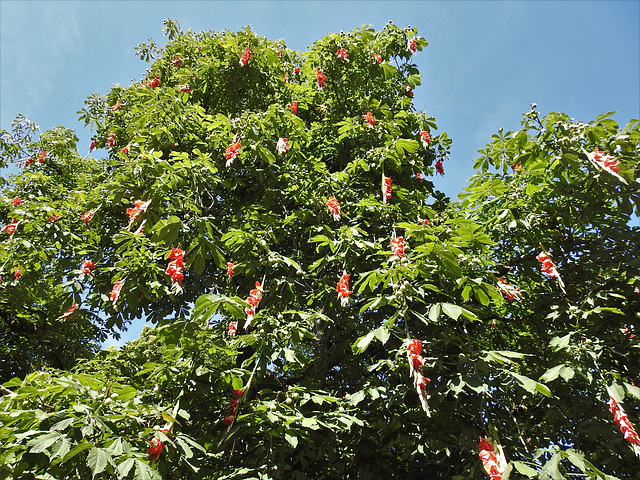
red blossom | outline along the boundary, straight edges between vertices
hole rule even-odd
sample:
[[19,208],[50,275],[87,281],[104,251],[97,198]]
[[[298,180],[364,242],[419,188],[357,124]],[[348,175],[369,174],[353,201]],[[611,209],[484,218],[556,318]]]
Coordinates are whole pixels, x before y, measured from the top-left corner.
[[49,217],[48,220],[49,223],[54,223],[58,221],[61,217],[56,215],[53,215]]
[[419,355],[421,354],[422,344],[420,340],[416,339],[411,339],[408,344],[407,349],[410,354],[415,355]]
[[91,219],[94,214],[94,213],[91,209],[84,214],[80,218],[84,221],[85,225],[88,225],[88,223]]
[[631,443],[635,451],[640,445],[640,437],[631,423],[628,419],[627,415],[621,405],[611,396],[608,403],[610,412],[614,415],[614,420],[623,434],[625,439]]
[[317,85],[319,90],[323,89],[325,85],[326,78],[325,76],[319,68],[316,73],[317,79]]
[[121,108],[123,104],[119,102],[118,102],[111,107],[112,111],[116,111],[120,109]]
[[301,67],[298,67],[294,68],[294,74],[299,75],[301,72]]
[[338,58],[342,58],[344,61],[348,63],[349,61],[349,56],[345,49],[343,48],[339,48],[336,53],[336,57]]
[[494,447],[491,443],[484,438],[480,437],[479,447],[478,445],[479,453],[479,457],[482,462],[485,472],[489,475],[491,480],[500,480],[505,470],[505,468],[500,465],[497,458]]
[[404,250],[404,246],[403,237],[395,237],[397,238],[392,238],[390,244],[390,248],[394,256],[401,260],[405,257]]
[[333,216],[334,220],[339,220],[340,218],[340,205],[338,201],[334,196],[330,196],[328,200],[327,201],[327,206],[329,211]]
[[17,280],[18,279],[22,276],[21,273],[21,267],[17,267],[15,271],[14,272],[14,276]]
[[417,39],[415,38],[411,40],[410,40],[408,44],[408,48],[411,52],[415,53],[417,49]]
[[121,293],[122,288],[124,284],[124,280],[120,280],[114,284],[112,290],[109,294],[110,300],[114,306],[117,302]]
[[336,287],[338,293],[338,297],[341,301],[342,306],[345,306],[348,302],[348,298],[353,292],[349,290],[349,281],[350,275],[344,272],[339,281]]
[[90,153],[95,147],[96,147],[97,143],[96,139],[94,137],[91,142],[89,148]]
[[509,300],[517,299],[519,301],[522,297],[522,293],[520,289],[506,282],[503,278],[498,278],[498,287],[501,293]]
[[390,177],[386,177],[383,173],[382,181],[382,185],[383,203],[387,201],[391,198],[392,194],[392,190],[391,183],[392,185],[392,180]]
[[559,274],[555,265],[546,252],[542,251],[541,253],[536,256],[536,259],[541,262],[542,268],[549,277],[554,278],[559,278]]
[[13,236],[17,228],[18,223],[19,225],[19,220],[15,218],[14,218],[11,223],[6,225],[3,229],[2,231],[4,231],[10,235],[8,236]]
[[160,78],[161,77],[157,76],[148,84],[152,89],[154,89],[159,86],[160,82]]
[[244,326],[245,330],[250,326],[252,320],[256,313],[256,309],[258,305],[262,298],[263,288],[260,283],[256,281],[255,284],[255,288],[250,290],[249,295],[246,300],[247,303],[249,303],[250,307],[245,307],[245,313],[247,316],[246,321]]
[[40,163],[44,162],[45,156],[46,158],[47,152],[45,150],[41,150],[38,158],[38,162]]
[[285,73],[283,79],[283,83],[288,83],[289,76],[288,73]]
[[417,173],[416,176],[417,179],[420,180],[425,180],[425,176],[421,173]]
[[17,196],[10,202],[13,206],[17,206],[21,204],[22,203],[22,199],[21,198]]
[[96,266],[94,262],[89,260],[83,260],[82,271],[83,274],[90,274],[93,269],[95,269]]
[[287,152],[290,148],[290,146],[287,138],[279,138],[278,142],[276,147],[277,153],[281,155]]
[[412,98],[414,96],[413,89],[414,88],[413,85],[409,84],[408,83],[405,87],[405,89],[406,95]]
[[435,164],[435,167],[438,174],[444,175],[444,169],[442,160],[437,160]]
[[150,200],[146,202],[143,201],[139,199],[134,201],[134,208],[127,208],[126,212],[129,216],[129,228],[133,223],[141,214],[145,212],[148,207]]
[[618,160],[614,157],[610,155],[603,151],[596,149],[593,153],[593,157],[595,162],[599,164],[603,169],[617,173],[619,172]]
[[422,224],[427,225],[429,224],[429,220],[425,218],[422,218],[418,216],[417,221],[417,222]]
[[373,53],[373,59],[375,64],[379,64],[382,63],[383,59],[381,55],[376,53]]
[[168,265],[166,272],[171,278],[173,284],[178,284],[176,285],[182,286],[182,282],[184,277],[183,271],[185,266],[184,261],[184,256],[185,252],[179,248],[173,248],[170,253],[169,257],[171,261]]
[[163,450],[164,446],[164,442],[157,437],[153,437],[150,442],[150,447],[147,452],[148,454],[148,458],[150,465],[153,465],[159,458]]
[[410,369],[410,373],[413,377],[414,388],[419,397],[422,407],[427,415],[430,416],[429,407],[427,401],[427,396],[426,391],[427,383],[431,381],[422,375],[420,370],[426,363],[425,359],[421,356],[422,344],[420,340],[414,339],[409,339],[407,345],[407,355]]
[[422,130],[421,132],[420,130],[420,135],[424,148],[428,148],[429,145],[431,141],[431,139],[430,135],[428,131]]
[[289,108],[292,113],[297,114],[298,110],[298,102],[294,101],[292,101]]
[[126,146],[124,147],[119,151],[126,155],[127,154],[129,153],[129,148]]
[[79,307],[79,305],[75,303],[69,307],[66,311],[59,319],[63,319],[72,318],[75,312]]
[[240,58],[239,63],[241,66],[245,66],[248,64],[249,60],[252,55],[250,48],[246,47],[243,51]]
[[172,63],[177,66],[181,66],[182,65],[182,61],[181,57],[177,56],[172,60]]
[[108,138],[107,142],[109,147],[113,147],[115,144],[115,135],[114,133],[110,133],[108,137]]
[[373,116],[372,112],[366,112],[368,113],[363,116],[365,122],[370,125],[374,125],[376,121],[374,117]]
[[227,167],[230,166],[237,157],[241,149],[241,144],[237,142],[232,142],[226,149],[225,153],[227,162],[226,165]]
[[229,323],[228,330],[228,335],[231,336],[235,336],[237,331],[237,321],[232,321]]
[[25,162],[25,168],[27,167],[34,162],[34,159],[32,158],[28,158]]
[[229,277],[232,277],[234,274],[234,269],[236,265],[234,262],[230,261],[231,262],[227,262],[227,273]]

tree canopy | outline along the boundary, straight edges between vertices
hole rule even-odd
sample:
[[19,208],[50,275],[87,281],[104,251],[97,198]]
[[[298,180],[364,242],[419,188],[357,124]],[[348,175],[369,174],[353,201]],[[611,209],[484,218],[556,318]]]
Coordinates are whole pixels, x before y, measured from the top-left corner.
[[[455,167],[449,159],[450,139],[437,129],[435,118],[413,107],[414,90],[422,78],[413,60],[428,44],[414,29],[387,24],[381,32],[369,27],[324,36],[302,54],[250,31],[194,32],[165,21],[166,46],[150,41],[137,47],[137,54],[151,65],[141,81],[88,97],[79,118],[96,132],[88,156],[79,155],[74,131],[61,127],[38,134],[37,125],[20,116],[0,138],[3,167],[10,163],[19,171],[3,180],[0,213],[5,225],[0,234],[0,375],[4,383],[0,405],[0,472],[3,477],[50,479],[93,478],[144,479],[477,478],[633,478],[640,455],[640,440],[635,432],[640,410],[638,320],[640,313],[640,231],[631,221],[640,213],[640,120],[621,128],[607,112],[587,124],[557,112],[541,116],[533,104],[517,131],[500,130],[480,152],[475,173],[457,202],[437,190],[438,176]],[[117,335],[136,317],[155,324],[121,349],[98,349],[108,335]]]

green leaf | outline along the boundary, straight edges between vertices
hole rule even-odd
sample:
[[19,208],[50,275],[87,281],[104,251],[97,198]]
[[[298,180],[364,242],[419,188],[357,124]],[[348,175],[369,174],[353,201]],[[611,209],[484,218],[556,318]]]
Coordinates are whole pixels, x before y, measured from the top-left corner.
[[127,458],[118,465],[117,469],[118,475],[122,478],[127,476],[132,467],[133,467],[135,463],[135,459],[130,457],[128,458]]
[[373,339],[375,335],[376,331],[374,330],[363,336],[358,338],[352,346],[354,353],[359,354],[363,353],[367,348],[370,343]]
[[158,472],[151,467],[146,463],[136,458],[135,462],[136,468],[134,476],[134,480],[162,480],[162,478]]
[[108,463],[113,463],[111,456],[106,450],[97,447],[93,447],[89,452],[87,458],[87,462],[92,471],[93,477],[104,471]]
[[560,372],[565,366],[564,364],[560,364],[546,371],[540,378],[540,380],[547,382],[553,381],[554,380],[559,376]]
[[458,317],[462,314],[462,308],[456,305],[447,303],[441,303],[441,305],[442,311],[452,319],[457,321]]
[[295,436],[285,433],[285,440],[294,448],[296,448],[298,444],[298,438]]
[[520,474],[525,475],[529,478],[532,478],[537,476],[538,474],[536,470],[530,467],[524,463],[520,461],[513,461],[512,464]]

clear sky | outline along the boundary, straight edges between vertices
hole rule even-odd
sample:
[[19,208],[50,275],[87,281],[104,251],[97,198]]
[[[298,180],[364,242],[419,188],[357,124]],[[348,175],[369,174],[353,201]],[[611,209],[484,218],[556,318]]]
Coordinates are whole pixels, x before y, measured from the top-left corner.
[[[455,198],[473,173],[472,166],[478,151],[501,126],[510,131],[519,129],[521,116],[534,101],[541,112],[560,111],[587,123],[602,112],[617,111],[615,119],[624,126],[631,118],[640,118],[640,1],[622,1],[274,1],[23,1],[0,0],[0,127],[9,130],[11,121],[20,113],[39,124],[42,130],[61,125],[78,131],[80,152],[86,155],[92,133],[76,120],[85,98],[92,93],[106,93],[115,82],[125,85],[141,78],[149,65],[135,57],[134,46],[151,38],[163,44],[163,18],[177,19],[184,30],[237,30],[249,24],[257,34],[273,39],[285,38],[288,47],[301,51],[325,34],[369,24],[380,30],[389,19],[401,27],[409,24],[431,43],[414,58],[423,76],[422,85],[415,90],[414,106],[435,116],[440,130],[447,132],[453,143],[444,178],[436,178],[436,186]],[[130,339],[138,335],[139,327],[132,329]]]

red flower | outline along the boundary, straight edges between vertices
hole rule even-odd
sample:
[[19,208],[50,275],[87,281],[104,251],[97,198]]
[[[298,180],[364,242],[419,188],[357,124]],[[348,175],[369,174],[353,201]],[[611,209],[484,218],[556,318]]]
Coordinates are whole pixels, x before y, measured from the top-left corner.
[[61,217],[56,215],[53,215],[49,217],[48,220],[49,223],[54,223],[58,221]]
[[605,170],[616,173],[619,171],[618,160],[614,157],[608,154],[603,151],[596,149],[592,154],[594,161]]
[[425,178],[423,174],[419,172],[419,173],[416,174],[416,178],[419,180],[424,180]]
[[281,155],[287,152],[290,148],[289,142],[288,142],[287,138],[279,138],[278,142],[276,147],[277,153]]
[[159,86],[160,82],[160,77],[158,76],[156,76],[148,85],[154,89]]
[[81,216],[81,218],[87,226],[88,224],[94,214],[94,212],[90,210]]
[[288,83],[289,75],[286,73],[285,73],[283,78],[283,82],[286,83]]
[[134,208],[127,208],[126,212],[129,216],[129,223],[128,227],[130,227],[139,216],[147,210],[150,200],[144,202],[139,199],[134,202]]
[[298,67],[294,68],[294,74],[299,75],[301,72],[301,67]]
[[13,206],[17,206],[21,204],[22,203],[22,199],[20,197],[16,197],[10,202]]
[[188,84],[178,84],[177,87],[180,91],[187,93],[190,93],[192,90]]
[[114,284],[112,290],[109,295],[110,296],[110,300],[114,306],[114,307],[118,300],[121,293],[122,288],[124,284],[124,280],[120,280]]
[[480,437],[479,447],[479,457],[483,464],[483,468],[492,480],[500,480],[505,470],[506,469],[499,464],[493,445],[484,438]]
[[367,114],[363,116],[365,122],[370,125],[374,125],[375,123],[375,118],[374,118],[372,113],[371,112],[367,112]]
[[411,40],[410,40],[408,44],[408,48],[411,52],[415,53],[417,49],[417,39],[415,38]]
[[414,88],[413,85],[409,84],[408,83],[405,87],[405,91],[407,95],[407,96],[412,97],[414,96],[413,89]]
[[414,353],[411,357],[412,366],[414,370],[419,370],[421,367],[425,365],[425,358],[420,355],[415,355]]
[[401,260],[405,257],[404,250],[404,246],[403,237],[397,237],[391,239],[390,248],[394,256]]
[[420,135],[424,148],[427,148],[431,141],[431,139],[430,135],[428,131],[422,130],[421,132],[420,130]]
[[610,412],[614,415],[614,419],[623,434],[625,439],[629,441],[633,445],[635,451],[640,445],[640,437],[631,423],[628,419],[627,415],[624,410],[612,396],[608,403]]
[[75,303],[69,307],[66,311],[60,318],[61,319],[72,318],[75,312],[79,307],[79,305]]
[[11,223],[6,225],[3,229],[2,231],[8,232],[9,236],[13,236],[17,228],[18,223],[19,225],[19,220],[15,218],[14,218]]
[[281,51],[279,50],[278,49],[276,53],[278,57],[281,57]]
[[373,57],[375,65],[376,64],[378,64],[382,63],[383,59],[381,55],[376,53],[373,53]]
[[422,218],[418,216],[417,222],[422,224],[427,225],[429,224],[429,220],[425,218]]
[[249,327],[252,320],[255,315],[255,310],[262,298],[263,288],[259,282],[255,282],[255,288],[251,290],[247,299],[246,298],[246,302],[249,303],[250,307],[245,307],[245,313],[247,317],[244,328],[245,330]]
[[125,154],[128,154],[129,153],[129,149],[126,145],[125,147],[123,147],[120,151]]
[[346,306],[348,303],[348,298],[353,292],[349,290],[349,281],[350,275],[344,272],[339,281],[336,287],[338,293],[338,297],[341,301],[342,306]]
[[515,299],[519,300],[522,298],[522,294],[521,290],[506,282],[503,278],[498,278],[498,287],[502,294],[509,300]]
[[339,220],[340,218],[340,206],[338,201],[334,196],[330,196],[328,200],[327,201],[327,206],[329,211],[333,216],[334,220]]
[[246,47],[243,51],[240,58],[239,62],[241,66],[245,66],[248,64],[249,60],[252,55],[250,48]]
[[32,158],[28,158],[25,162],[25,168],[27,167],[34,162],[34,159]]
[[326,79],[325,75],[324,75],[320,69],[318,69],[316,74],[317,76],[317,85],[319,90],[321,90],[324,88]]
[[386,201],[390,199],[392,195],[392,190],[391,183],[392,185],[392,180],[390,177],[386,177],[383,173],[382,180],[382,184],[383,202],[386,203]]
[[89,148],[90,153],[96,146],[97,142],[95,138],[91,141]]
[[234,267],[237,265],[233,262],[231,261],[227,263],[227,273],[229,277],[232,277],[234,274]]
[[159,458],[162,452],[164,447],[164,443],[158,437],[153,437],[150,443],[150,447],[148,450],[148,460],[152,466]]
[[114,133],[110,133],[108,137],[108,138],[107,142],[109,147],[113,147],[115,144],[115,135]]
[[408,344],[407,349],[410,354],[415,355],[420,355],[422,346],[421,341],[417,339],[411,339]]
[[235,143],[231,143],[226,149],[226,153],[225,151],[227,161],[226,164],[227,167],[230,166],[237,157],[241,149],[241,144],[237,142],[233,142]]
[[96,266],[94,262],[87,260],[83,260],[82,271],[83,274],[90,274],[93,269],[95,269]]
[[[171,278],[173,284],[176,285],[182,286],[182,282],[184,277],[183,272],[185,266],[184,261],[184,256],[185,252],[179,248],[173,248],[170,253],[169,257],[172,261],[168,265],[166,272]],[[176,286],[175,288],[177,291],[178,289]]]
[[541,262],[542,268],[549,277],[554,278],[559,278],[559,274],[555,265],[546,252],[543,251],[535,257],[536,259]]
[[298,102],[294,101],[292,101],[289,108],[292,113],[297,114],[298,110]]
[[336,57],[338,58],[342,58],[344,61],[348,63],[349,61],[349,56],[345,49],[343,48],[339,48],[336,53]]
[[181,57],[177,56],[172,60],[172,63],[177,66],[181,66],[182,65],[182,61]]
[[444,175],[444,169],[442,160],[437,160],[435,164],[435,168],[438,174]]
[[228,335],[231,336],[235,336],[237,331],[237,321],[231,321],[228,328]]
[[427,383],[431,381],[422,375],[420,371],[425,364],[425,359],[419,354],[421,353],[422,345],[420,341],[416,339],[409,339],[407,346],[407,353],[410,369],[410,373],[413,377],[414,382],[414,386],[419,397],[422,407],[427,415],[430,416],[426,393]]
[[14,276],[17,280],[18,279],[22,276],[21,273],[21,267],[17,267],[15,271],[14,272]]
[[112,111],[116,111],[120,109],[121,108],[123,104],[119,102],[118,102],[111,107]]
[[44,162],[45,156],[46,158],[47,152],[45,150],[41,150],[41,151],[38,158],[38,162],[40,163]]

